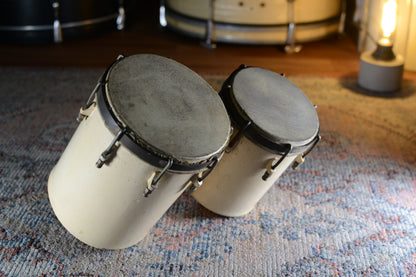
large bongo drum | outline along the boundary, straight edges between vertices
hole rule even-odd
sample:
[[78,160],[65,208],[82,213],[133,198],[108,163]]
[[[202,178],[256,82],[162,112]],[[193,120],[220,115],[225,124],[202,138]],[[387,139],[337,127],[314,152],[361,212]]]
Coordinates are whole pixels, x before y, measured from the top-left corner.
[[8,43],[36,43],[59,42],[76,38],[84,37],[99,33],[116,29],[123,29],[125,23],[126,11],[133,7],[135,0],[17,0],[2,0],[0,3],[0,41]]
[[[191,0],[163,0],[161,16],[167,27],[193,37],[203,38],[209,35],[215,41],[221,42],[267,44],[283,44],[291,40],[290,35],[298,42],[306,42],[321,39],[337,32],[339,27],[340,19],[342,13],[341,0],[201,0],[197,1]],[[292,29],[296,24],[296,34],[291,33]]]
[[261,198],[277,180],[284,171],[291,165],[295,167],[303,162],[305,157],[320,139],[319,132],[319,121],[315,108],[304,93],[296,86],[280,74],[262,68],[241,66],[224,83],[220,93],[229,114],[234,130],[228,147],[218,166],[205,180],[203,185],[192,194],[195,199],[206,208],[218,214],[226,216],[240,216],[250,212]]
[[231,128],[229,118],[223,103],[217,93],[198,75],[183,65],[167,58],[149,54],[142,54],[126,57],[120,57],[107,69],[86,105],[80,110],[80,123],[63,154],[49,176],[48,192],[51,204],[58,219],[69,232],[85,243],[98,248],[116,249],[128,247],[140,241],[171,205],[192,184],[189,180],[203,172],[203,178],[214,168],[228,143]]

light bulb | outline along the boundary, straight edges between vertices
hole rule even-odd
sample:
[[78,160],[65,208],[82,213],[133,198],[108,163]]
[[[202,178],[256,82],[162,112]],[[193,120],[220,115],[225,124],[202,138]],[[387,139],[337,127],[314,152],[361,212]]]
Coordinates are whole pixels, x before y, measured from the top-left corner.
[[382,20],[381,25],[383,33],[383,37],[386,38],[390,38],[391,34],[394,32],[396,25],[396,20],[397,4],[395,0],[389,0],[384,4],[383,9]]

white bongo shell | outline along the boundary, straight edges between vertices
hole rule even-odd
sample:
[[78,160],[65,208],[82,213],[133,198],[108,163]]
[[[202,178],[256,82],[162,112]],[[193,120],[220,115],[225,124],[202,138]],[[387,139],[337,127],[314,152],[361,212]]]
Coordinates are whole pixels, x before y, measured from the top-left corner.
[[[169,59],[153,55],[134,55],[119,60],[109,68],[101,82],[102,91],[98,92],[94,91],[86,109],[82,109],[82,120],[57,164],[51,172],[48,183],[48,191],[51,204],[58,219],[69,232],[84,243],[98,248],[117,249],[129,247],[143,239],[152,227],[172,204],[190,184],[189,179],[197,173],[204,170],[218,160],[228,142],[230,131],[230,125],[226,110],[219,96],[203,79],[184,66]],[[166,125],[171,128],[185,130],[169,136],[163,131]],[[170,109],[173,118],[164,118],[165,109]],[[197,127],[207,127],[196,135],[192,135]],[[110,116],[110,110],[119,117],[120,123]],[[156,83],[148,78],[149,74],[162,82]],[[145,110],[150,104],[153,112],[149,115]],[[203,117],[194,116],[193,113],[204,113]],[[173,75],[167,77],[161,68]],[[133,132],[139,141],[129,136]],[[123,125],[130,122],[133,129]],[[165,106],[167,101],[175,108]],[[146,102],[139,100],[149,96]],[[184,102],[194,107],[183,106]],[[123,132],[112,128],[125,129]],[[184,137],[171,137],[178,134]],[[175,117],[182,118],[180,123]]]
[[205,180],[203,185],[191,195],[203,206],[218,214],[226,216],[242,216],[251,211],[263,196],[292,163],[295,167],[303,161],[304,157],[316,144],[319,140],[319,121],[314,107],[303,92],[283,76],[267,70],[259,68],[243,66],[235,71],[225,83],[220,93],[225,103],[234,127],[234,133],[229,146],[219,164]]

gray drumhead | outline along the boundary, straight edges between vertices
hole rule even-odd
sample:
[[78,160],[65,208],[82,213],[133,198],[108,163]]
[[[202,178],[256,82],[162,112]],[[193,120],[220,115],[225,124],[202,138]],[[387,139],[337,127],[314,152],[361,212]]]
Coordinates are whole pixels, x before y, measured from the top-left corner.
[[235,77],[233,83],[233,94],[238,106],[252,122],[257,129],[270,140],[279,143],[289,143],[293,146],[302,146],[310,142],[317,134],[319,130],[319,120],[315,108],[304,93],[296,86],[284,77],[274,72],[265,69],[254,67],[249,67],[238,72]]
[[119,121],[133,131],[136,140],[158,154],[166,155],[182,162],[193,163],[203,161],[223,150],[228,140],[230,129],[230,124],[226,110],[220,98],[210,85],[197,74],[185,66],[170,59],[150,54],[142,54],[126,57],[110,68],[107,79],[108,84],[106,93],[110,105]]

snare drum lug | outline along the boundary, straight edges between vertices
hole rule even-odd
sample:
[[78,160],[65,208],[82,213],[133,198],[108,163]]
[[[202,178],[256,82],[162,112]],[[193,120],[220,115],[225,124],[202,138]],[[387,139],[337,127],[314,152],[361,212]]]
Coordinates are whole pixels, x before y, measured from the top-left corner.
[[144,197],[147,197],[157,188],[159,180],[160,180],[167,171],[172,165],[173,164],[173,160],[171,159],[169,159],[167,163],[163,169],[156,175],[157,172],[153,172],[152,175],[148,178],[147,182],[147,186],[145,189],[144,193]]
[[121,130],[119,132],[110,144],[105,151],[103,151],[96,163],[96,167],[99,168],[100,168],[108,161],[113,157],[116,151],[119,146],[119,142],[124,134],[125,133],[125,129]]
[[286,42],[284,49],[285,52],[290,54],[293,53],[297,53],[301,51],[302,47],[301,45],[297,45],[296,42],[296,33],[295,12],[295,6],[294,4],[295,0],[287,0],[288,8],[287,13],[288,11],[288,21],[289,21],[287,37]]
[[214,40],[213,38],[214,24],[213,20],[214,14],[214,4],[215,0],[209,0],[209,14],[206,22],[206,26],[205,41],[201,43],[205,48],[210,49],[214,49],[216,48],[216,44],[212,41]]

